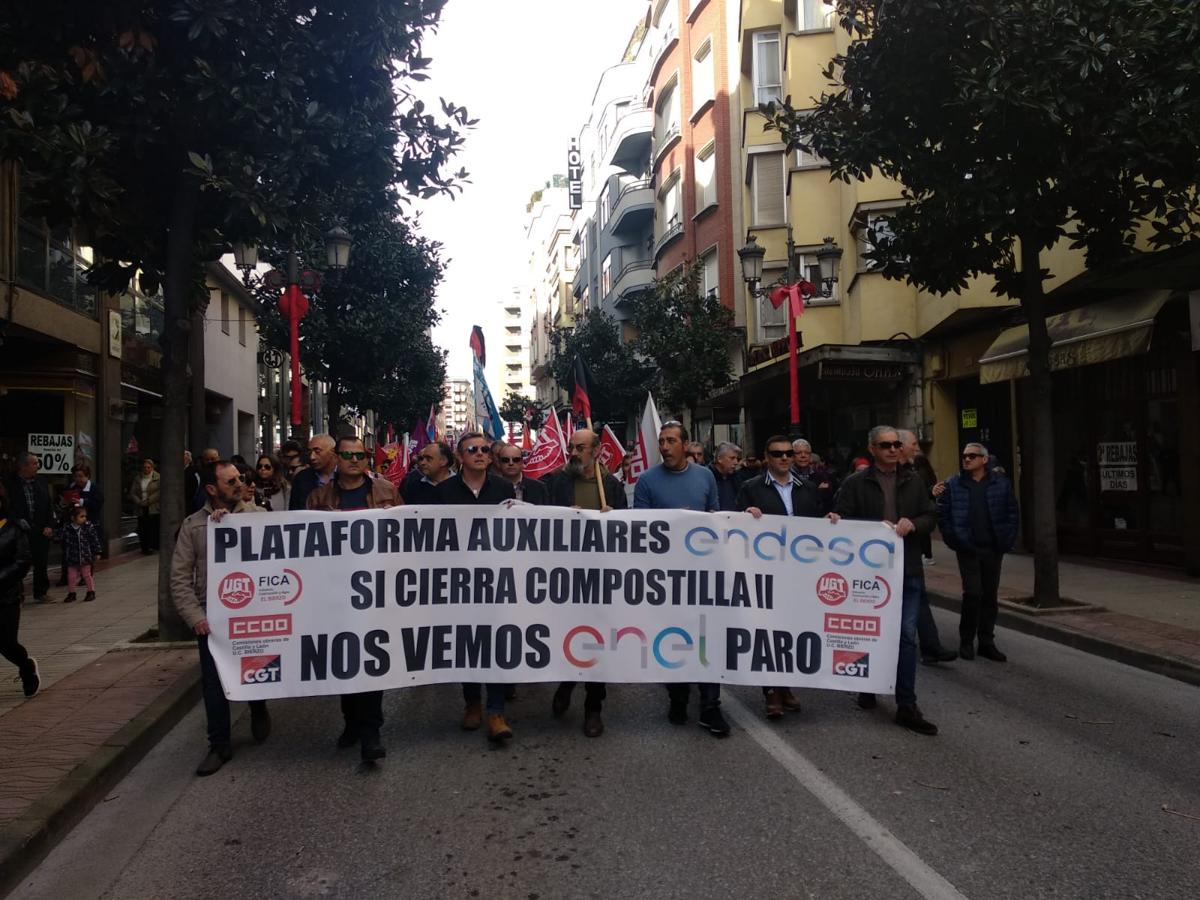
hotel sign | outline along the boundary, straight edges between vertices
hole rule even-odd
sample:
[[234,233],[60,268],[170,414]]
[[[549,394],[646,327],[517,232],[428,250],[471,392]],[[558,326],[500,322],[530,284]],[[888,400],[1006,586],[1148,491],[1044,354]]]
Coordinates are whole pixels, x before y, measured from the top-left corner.
[[571,138],[569,145],[567,171],[569,208],[573,210],[582,209],[583,203],[582,180],[582,157],[577,138]]

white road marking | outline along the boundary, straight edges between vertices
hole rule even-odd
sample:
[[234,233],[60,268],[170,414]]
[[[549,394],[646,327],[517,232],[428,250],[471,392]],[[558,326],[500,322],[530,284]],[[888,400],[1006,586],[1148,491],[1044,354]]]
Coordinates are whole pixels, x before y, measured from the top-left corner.
[[869,813],[803,755],[785,741],[735,697],[726,692],[722,698],[722,707],[733,712],[740,727],[823,805],[926,900],[966,900],[965,896],[951,883],[927,864],[911,849]]

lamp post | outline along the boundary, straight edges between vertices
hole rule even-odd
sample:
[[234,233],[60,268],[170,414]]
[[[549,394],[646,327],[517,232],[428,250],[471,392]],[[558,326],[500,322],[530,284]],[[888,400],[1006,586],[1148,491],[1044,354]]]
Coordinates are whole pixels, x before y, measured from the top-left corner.
[[[310,304],[305,292],[311,293],[319,290],[321,285],[321,273],[309,268],[301,269],[299,256],[293,247],[288,250],[285,264],[286,273],[273,268],[261,277],[261,283],[272,289],[282,289],[279,306],[289,325],[289,351],[291,359],[291,409],[290,422],[293,427],[300,425],[302,420],[302,397],[299,340],[299,322],[307,314]],[[325,234],[327,265],[333,271],[347,268],[352,242],[350,234],[341,225],[336,225]],[[237,244],[233,249],[236,267],[243,271],[243,283],[250,288],[254,280],[252,270],[258,265],[258,247],[253,244]]]
[[800,264],[793,237],[792,228],[788,225],[786,238],[787,268],[782,280],[771,286],[769,290],[760,288],[765,250],[757,241],[753,234],[748,235],[747,244],[738,251],[742,266],[744,280],[753,296],[760,297],[765,295],[777,310],[785,300],[788,304],[788,324],[790,431],[793,438],[800,436],[800,407],[799,400],[797,318],[804,312],[804,300],[818,295],[826,297],[832,296],[833,286],[838,280],[837,264],[843,252],[831,237],[826,237],[821,248],[814,252],[819,262],[822,283],[820,288],[801,277]]

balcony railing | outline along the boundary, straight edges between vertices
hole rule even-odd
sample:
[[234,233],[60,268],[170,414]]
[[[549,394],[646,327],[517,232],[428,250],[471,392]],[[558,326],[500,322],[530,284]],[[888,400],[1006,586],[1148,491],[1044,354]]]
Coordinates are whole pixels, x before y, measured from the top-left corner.
[[657,239],[655,243],[655,256],[657,257],[667,245],[683,235],[684,229],[682,224],[677,218],[673,218],[666,229]]
[[652,287],[655,275],[653,260],[649,259],[631,261],[621,269],[614,282],[611,294],[612,304],[618,306],[629,301],[635,295]]
[[624,184],[617,196],[609,218],[608,226],[611,234],[618,234],[631,227],[644,225],[647,218],[653,216],[654,202],[654,194],[649,180],[641,179]]

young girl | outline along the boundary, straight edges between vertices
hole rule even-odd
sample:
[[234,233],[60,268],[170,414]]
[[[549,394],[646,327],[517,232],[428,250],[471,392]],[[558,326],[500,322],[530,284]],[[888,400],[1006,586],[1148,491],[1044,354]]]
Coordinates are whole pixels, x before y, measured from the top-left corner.
[[77,582],[81,576],[87,588],[84,602],[96,600],[92,567],[93,561],[100,555],[101,543],[96,526],[88,521],[86,507],[74,506],[70,512],[69,522],[62,527],[59,536],[63,549],[63,561],[67,569],[67,584],[69,592],[63,603],[73,602],[77,599],[75,590]]

